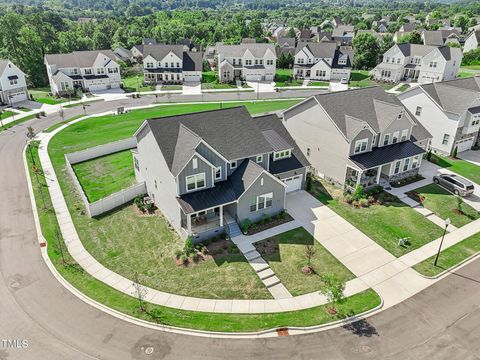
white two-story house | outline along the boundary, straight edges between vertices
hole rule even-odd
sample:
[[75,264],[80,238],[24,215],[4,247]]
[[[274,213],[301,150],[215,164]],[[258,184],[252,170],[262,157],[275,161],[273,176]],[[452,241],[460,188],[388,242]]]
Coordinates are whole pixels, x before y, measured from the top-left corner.
[[283,112],[283,123],[311,165],[315,173],[336,183],[353,188],[360,184],[366,187],[376,185],[386,185],[390,182],[414,175],[417,173],[431,136],[415,119],[395,96],[387,93],[380,87],[370,87],[312,96]]
[[426,45],[403,43],[405,44],[396,44],[384,53],[383,57],[383,61],[374,68],[371,73],[374,79],[382,81],[393,82],[406,81],[424,83],[428,83],[456,79],[459,70],[463,55],[461,49],[447,46],[430,46]]
[[244,43],[237,45],[218,45],[216,50],[218,69],[218,77],[222,83],[235,81],[236,79],[248,81],[273,81],[275,76],[277,59],[275,45],[263,43]]
[[400,101],[433,136],[431,146],[434,152],[450,155],[456,147],[458,153],[471,149],[475,144],[479,145],[480,113],[480,76],[468,78],[423,85],[409,89],[404,93],[397,95]]
[[480,30],[477,30],[473,31],[466,37],[463,50],[464,53],[475,50],[480,47]]
[[338,48],[336,41],[323,41],[316,43],[300,43],[297,47],[295,52],[293,72],[295,78],[299,79],[322,80],[326,81],[335,80],[339,80],[343,78],[349,79],[353,61],[353,50]]
[[7,104],[11,105],[24,100],[28,99],[28,93],[25,75],[17,66],[10,61],[6,60],[0,59],[0,104]]
[[144,81],[151,84],[170,83],[197,82],[201,81],[202,73],[202,61],[203,53],[195,51],[196,52],[185,51],[184,45],[172,45],[159,44],[155,45],[145,45],[143,55]]
[[110,89],[119,88],[121,83],[120,66],[115,60],[116,56],[111,50],[100,50],[96,51],[75,51],[71,53],[61,54],[47,54],[44,59],[46,67],[52,94],[59,95],[64,95],[77,89],[85,91],[96,91]]

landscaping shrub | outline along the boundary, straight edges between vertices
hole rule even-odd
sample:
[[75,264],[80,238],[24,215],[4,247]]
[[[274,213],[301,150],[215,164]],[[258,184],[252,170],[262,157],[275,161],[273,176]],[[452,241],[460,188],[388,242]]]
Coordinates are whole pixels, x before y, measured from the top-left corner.
[[358,202],[359,206],[364,207],[368,207],[369,205],[369,200],[366,198],[362,198],[358,200]]
[[188,255],[194,252],[194,249],[193,240],[191,236],[189,236],[185,241],[184,249],[184,253]]
[[360,199],[365,198],[365,191],[363,186],[361,185],[357,185],[354,192],[353,197],[355,200],[359,200]]
[[306,182],[306,189],[309,193],[312,189],[312,179],[310,174],[308,174]]
[[430,149],[426,154],[425,159],[426,157],[426,160],[430,161],[432,156],[432,152]]
[[175,257],[178,259],[183,255],[183,251],[181,249],[177,249],[176,251],[175,249]]
[[242,225],[241,225],[243,233],[245,234],[249,231],[248,230],[252,224],[252,221],[249,219],[245,219],[242,223]]

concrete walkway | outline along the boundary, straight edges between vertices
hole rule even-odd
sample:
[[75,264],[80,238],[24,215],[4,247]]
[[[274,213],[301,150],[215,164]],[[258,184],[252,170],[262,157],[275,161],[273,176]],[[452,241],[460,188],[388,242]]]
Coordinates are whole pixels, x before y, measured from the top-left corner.
[[[437,281],[424,278],[409,267],[414,259],[421,261],[435,253],[435,245],[439,239],[415,251],[415,255],[410,255],[405,263],[401,258],[396,258],[326,206],[304,191],[287,194],[286,208],[296,220],[248,237],[239,236],[235,241],[243,253],[255,250],[252,243],[302,225],[326,248],[358,277],[346,283],[345,295],[350,296],[372,287],[383,299],[385,308],[395,305]],[[77,233],[68,209],[47,151],[48,142],[57,132],[92,115],[72,121],[58,128],[50,133],[42,134],[39,150],[39,156],[45,175],[48,180],[48,188],[63,237],[70,253],[83,269],[96,279],[128,295],[134,295],[134,287],[132,281],[117,274],[100,264],[84,247]],[[300,296],[267,300],[224,300],[193,298],[171,294],[145,287],[147,294],[145,300],[154,304],[186,310],[222,313],[268,313],[299,310],[324,304],[328,301],[318,291]],[[446,236],[444,249],[480,230],[480,219]],[[250,260],[260,259],[253,254]],[[102,116],[108,113],[94,115]]]

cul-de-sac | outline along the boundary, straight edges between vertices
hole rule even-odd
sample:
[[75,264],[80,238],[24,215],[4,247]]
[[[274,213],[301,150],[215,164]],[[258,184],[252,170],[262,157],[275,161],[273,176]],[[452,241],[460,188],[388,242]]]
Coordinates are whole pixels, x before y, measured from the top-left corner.
[[477,360],[480,349],[480,2],[473,0],[394,1],[378,0],[310,0],[96,1],[0,0],[0,359],[324,359],[328,360],[387,359]]

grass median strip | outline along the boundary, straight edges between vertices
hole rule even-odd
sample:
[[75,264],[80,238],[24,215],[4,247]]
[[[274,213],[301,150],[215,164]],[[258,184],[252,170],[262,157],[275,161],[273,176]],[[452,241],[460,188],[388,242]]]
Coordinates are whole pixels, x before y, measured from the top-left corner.
[[48,255],[57,270],[67,282],[92,299],[113,309],[137,318],[160,324],[200,330],[230,332],[250,332],[273,328],[289,326],[311,326],[324,324],[367,311],[379,305],[381,301],[378,295],[371,289],[347,298],[343,303],[337,305],[339,316],[332,316],[327,313],[325,305],[299,311],[267,314],[232,314],[199,312],[180,310],[152,304],[148,304],[145,312],[140,311],[138,299],[120,292],[108,286],[92,277],[76,264],[66,249],[62,238],[58,234],[58,225],[41,167],[38,156],[38,142],[34,142],[32,151],[36,167],[36,174],[33,170],[31,157],[27,151],[26,156],[37,206],[42,232],[48,243]]
[[477,233],[464,240],[442,251],[440,254],[437,266],[434,266],[435,255],[425,260],[414,266],[414,269],[418,272],[426,276],[435,276],[451,268],[480,251],[480,233]]
[[4,125],[5,126],[0,126],[0,132],[3,132],[1,131],[6,130],[16,125],[18,125],[34,118],[35,118],[36,115],[35,114],[31,114],[23,117]]

